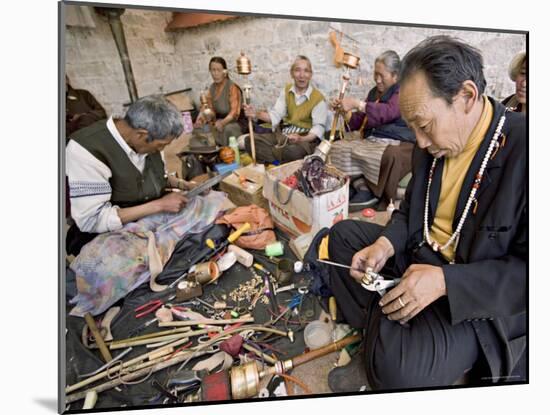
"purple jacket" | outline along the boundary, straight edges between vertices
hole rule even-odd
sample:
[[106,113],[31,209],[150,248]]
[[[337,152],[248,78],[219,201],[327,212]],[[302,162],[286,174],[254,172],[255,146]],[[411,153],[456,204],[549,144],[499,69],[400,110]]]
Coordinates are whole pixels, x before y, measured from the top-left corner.
[[365,112],[354,112],[350,120],[349,125],[349,130],[359,130],[365,117],[368,116],[364,137],[374,135],[378,137],[395,139],[403,141],[415,142],[415,137],[413,132],[409,129],[404,121],[401,117],[399,106],[399,84],[395,84],[387,90],[377,102],[377,93],[376,88],[371,89],[365,101],[366,105]]

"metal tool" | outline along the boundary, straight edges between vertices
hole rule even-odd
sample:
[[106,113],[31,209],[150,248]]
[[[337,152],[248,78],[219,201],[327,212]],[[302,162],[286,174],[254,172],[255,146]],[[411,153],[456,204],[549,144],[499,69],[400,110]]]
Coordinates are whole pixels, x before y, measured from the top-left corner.
[[326,264],[339,267],[357,271],[363,273],[363,276],[360,283],[362,287],[370,291],[374,291],[378,292],[382,296],[386,294],[386,290],[398,284],[401,280],[400,278],[390,279],[386,279],[383,275],[378,273],[374,271],[369,267],[365,270],[358,269],[347,265],[325,260],[317,259],[317,262],[325,263]]
[[[158,299],[152,300],[134,309],[134,312],[136,312],[135,318],[140,318],[154,312],[161,307],[165,305],[165,301]],[[176,295],[172,295],[166,300],[169,301],[175,299]]]
[[189,199],[196,196],[200,194],[206,190],[211,188],[215,185],[219,183],[225,178],[232,173],[229,171],[222,174],[219,174],[203,182],[197,186],[186,193],[185,196]]

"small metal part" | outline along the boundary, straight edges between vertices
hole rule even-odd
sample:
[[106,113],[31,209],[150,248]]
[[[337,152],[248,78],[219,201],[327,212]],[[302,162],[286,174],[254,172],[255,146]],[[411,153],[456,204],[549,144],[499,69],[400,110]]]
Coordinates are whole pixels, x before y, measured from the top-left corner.
[[207,302],[197,297],[196,300],[202,304],[203,305],[207,307],[212,310],[216,310],[217,311],[215,307]]

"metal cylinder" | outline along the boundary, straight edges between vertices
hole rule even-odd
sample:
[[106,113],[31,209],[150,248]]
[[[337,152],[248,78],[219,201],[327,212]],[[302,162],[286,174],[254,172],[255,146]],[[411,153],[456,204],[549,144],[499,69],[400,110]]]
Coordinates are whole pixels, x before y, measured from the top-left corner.
[[358,67],[360,59],[359,57],[350,53],[344,51],[344,55],[342,61],[343,65],[350,68],[355,69]]
[[251,67],[251,63],[249,59],[249,58],[244,55],[244,52],[241,52],[241,56],[236,60],[238,74],[243,75],[247,75],[251,73],[252,72]]
[[238,366],[231,369],[231,390],[233,399],[243,399],[255,396],[259,390],[259,372],[255,361],[253,361],[240,366]]
[[220,274],[219,267],[215,261],[209,261],[202,263],[196,264],[194,273],[195,275],[195,281],[203,285],[204,285],[218,278]]

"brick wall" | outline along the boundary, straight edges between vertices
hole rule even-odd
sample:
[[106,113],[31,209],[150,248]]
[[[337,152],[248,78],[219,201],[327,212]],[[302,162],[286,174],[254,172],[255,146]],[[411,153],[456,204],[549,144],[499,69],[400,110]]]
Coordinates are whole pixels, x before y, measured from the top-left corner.
[[[514,92],[514,86],[507,76],[508,63],[515,54],[525,49],[525,35],[344,23],[335,23],[288,19],[247,17],[191,28],[179,33],[168,33],[163,30],[171,18],[171,12],[128,10],[121,16],[139,96],[163,91],[167,92],[192,86],[194,99],[198,103],[198,93],[210,84],[211,79],[207,69],[209,59],[215,55],[223,56],[228,63],[231,77],[242,85],[244,81],[235,72],[235,61],[242,49],[251,60],[254,69],[248,80],[252,85],[253,102],[259,107],[270,107],[285,83],[290,81],[289,66],[296,54],[308,55],[313,64],[315,85],[327,96],[335,96],[339,88],[342,72],[332,64],[334,49],[327,37],[332,27],[337,27],[356,41],[343,38],[342,45],[345,50],[357,53],[361,58],[360,69],[352,72],[352,85],[348,94],[363,97],[373,85],[372,70],[375,57],[385,50],[393,49],[401,56],[425,37],[437,34],[448,34],[458,37],[480,49],[483,53],[489,94],[500,99]],[[106,108],[109,113],[120,114],[123,110],[122,103],[130,101],[116,46],[106,19],[92,12],[96,28],[67,27],[65,43],[66,49],[66,69],[74,87],[89,89]],[[359,78],[365,82],[358,84]]]

